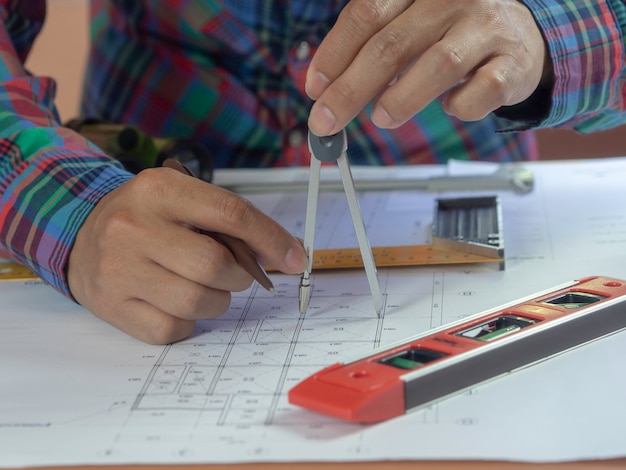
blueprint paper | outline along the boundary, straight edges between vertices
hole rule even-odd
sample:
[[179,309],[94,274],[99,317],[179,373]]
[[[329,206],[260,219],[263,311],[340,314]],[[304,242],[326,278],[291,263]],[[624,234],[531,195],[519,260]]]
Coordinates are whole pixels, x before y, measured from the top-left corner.
[[[528,195],[500,192],[504,223],[506,271],[494,266],[430,267],[378,269],[385,300],[383,315],[377,319],[363,270],[314,273],[310,308],[305,316],[298,313],[298,277],[272,274],[277,293],[273,295],[256,286],[234,295],[231,309],[219,319],[200,322],[192,338],[166,347],[142,344],[109,326],[40,282],[0,282],[0,466],[138,463],[200,463],[438,459],[488,459],[530,461],[562,461],[626,456],[626,368],[626,332],[621,332],[482,385],[411,414],[376,425],[348,424],[289,405],[285,396],[291,386],[325,366],[357,356],[374,348],[580,277],[603,275],[626,279],[626,163],[626,158],[585,162],[527,164],[536,175],[536,189]],[[435,198],[463,195],[390,191],[361,193],[359,199],[372,246],[428,243]],[[316,238],[317,248],[357,246],[344,196],[339,192],[321,193]],[[283,223],[293,234],[302,235],[306,195],[301,193],[246,195],[260,208]],[[405,170],[430,176],[445,169],[435,166]],[[302,178],[301,172],[276,172],[278,178]],[[378,174],[396,178],[399,170],[377,169]]]

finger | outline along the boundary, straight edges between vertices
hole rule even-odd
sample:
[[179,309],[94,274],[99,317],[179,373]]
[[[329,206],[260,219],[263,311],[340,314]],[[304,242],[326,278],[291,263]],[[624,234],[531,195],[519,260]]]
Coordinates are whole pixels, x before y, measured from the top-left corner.
[[140,178],[146,173],[144,184],[151,185],[150,190],[158,195],[166,195],[153,202],[153,210],[161,214],[167,219],[209,231],[227,234],[245,241],[258,256],[271,261],[272,265],[286,273],[301,273],[307,264],[306,255],[300,242],[276,222],[255,207],[247,200],[231,192],[167,168],[158,168],[141,172],[136,178]]
[[307,93],[312,99],[317,100],[332,81],[338,78],[349,66],[367,41],[401,13],[411,4],[412,0],[353,0],[344,7],[335,24],[319,47],[311,62],[307,71],[305,88]]
[[185,226],[174,224],[157,231],[159,234],[154,243],[149,245],[146,254],[147,258],[153,260],[167,270],[196,283],[203,286],[219,290],[237,292],[247,289],[253,280],[250,274],[238,263],[229,249],[208,235],[199,233]]
[[[230,305],[231,296],[230,291],[211,288],[188,280],[154,263],[145,263],[141,273],[136,275],[135,284],[142,287],[135,296],[131,290],[130,296],[138,298],[171,315],[182,319],[193,320],[215,318],[226,312]],[[252,283],[252,278],[248,275],[248,285]]]
[[175,317],[168,314],[148,303],[137,299],[128,299],[109,311],[106,317],[93,310],[94,314],[118,329],[141,341],[151,344],[166,344],[176,342],[188,337],[194,331],[195,321]]
[[312,131],[319,135],[334,134],[347,125],[356,115],[409,65],[422,52],[425,47],[438,37],[432,38],[433,34],[439,34],[437,28],[425,25],[431,19],[424,19],[420,12],[415,9],[409,9],[406,13],[396,18],[375,34],[364,44],[351,62],[339,76],[331,81],[311,109],[308,124]]
[[400,126],[420,111],[433,100],[466,79],[478,65],[482,64],[491,52],[490,42],[486,40],[486,36],[469,34],[466,27],[457,27],[427,49],[411,67],[402,74],[397,81],[386,89],[377,100],[372,113],[372,121],[381,128],[394,128]]
[[491,112],[503,106],[516,104],[524,99],[523,95],[532,91],[526,91],[527,87],[525,83],[519,83],[517,77],[524,75],[516,70],[516,65],[512,64],[510,59],[505,57],[498,57],[477,70],[470,79],[450,92],[444,100],[444,108],[447,113],[455,116],[465,121],[473,121],[481,119]]

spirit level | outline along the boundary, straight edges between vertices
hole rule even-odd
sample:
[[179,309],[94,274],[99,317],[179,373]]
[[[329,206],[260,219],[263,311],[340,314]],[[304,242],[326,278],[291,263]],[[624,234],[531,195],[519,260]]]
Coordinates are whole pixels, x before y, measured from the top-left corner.
[[517,369],[524,367],[626,328],[626,281],[603,277],[590,277],[560,286],[410,338],[382,349],[375,353],[349,362],[334,364],[305,379],[289,391],[289,403],[348,421],[368,423],[381,421],[405,414],[427,404]]

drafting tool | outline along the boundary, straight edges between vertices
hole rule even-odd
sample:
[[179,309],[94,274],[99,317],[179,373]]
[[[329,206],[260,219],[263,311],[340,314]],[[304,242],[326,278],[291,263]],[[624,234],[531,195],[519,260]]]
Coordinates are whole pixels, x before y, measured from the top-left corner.
[[[223,233],[211,232],[205,231],[198,229],[197,231],[211,237],[226,247],[231,253],[240,266],[250,274],[262,287],[271,292],[274,292],[274,287],[272,282],[265,271],[260,265],[256,256],[253,251],[243,240]],[[163,161],[162,166],[173,169],[179,172],[195,178],[196,176],[193,171],[188,167],[175,158],[167,158]]]
[[587,343],[626,329],[626,281],[596,276],[570,282],[494,309],[483,312],[391,345],[372,354],[343,363],[334,364],[307,378],[289,391],[289,401],[302,407],[348,421],[368,423],[380,421],[399,416],[483,382],[533,364]]
[[[403,246],[372,247],[373,256],[377,268],[390,267],[463,264],[486,263],[497,263],[503,267],[504,258],[486,256],[459,251],[445,247],[434,245],[407,245]],[[344,249],[323,249],[315,250],[312,265],[313,270],[325,270],[363,268],[363,262],[358,248],[346,248]]]
[[[511,191],[521,194],[530,193],[534,187],[534,175],[530,170],[517,163],[506,163],[499,166],[497,170],[489,174],[429,177],[425,178],[405,178],[383,179],[362,178],[355,181],[355,188],[359,191],[376,191],[409,190],[426,192],[471,191]],[[298,191],[303,191],[307,189],[307,180],[291,181],[276,181],[272,179],[272,173],[277,169],[258,169],[253,181],[240,182],[236,181],[230,182],[226,180],[219,185],[239,194],[256,193]],[[320,191],[335,191],[344,190],[341,181],[334,180],[320,180]]]
[[27,280],[35,280],[40,278],[25,266],[21,264],[15,262],[7,261],[0,261],[0,281]]
[[308,132],[308,144],[311,155],[305,224],[304,247],[308,257],[307,266],[302,276],[299,289],[299,305],[300,313],[305,313],[308,308],[311,291],[310,275],[312,271],[312,267],[314,251],[314,240],[319,190],[321,162],[337,162],[359,246],[361,256],[372,295],[377,315],[381,313],[383,306],[383,298],[376,272],[376,267],[369,242],[366,233],[347,156],[347,135],[345,129],[333,136],[320,137]]
[[[505,265],[503,228],[500,202],[498,196],[482,196],[480,197],[445,198],[435,200],[434,218],[431,229],[432,244],[419,245],[381,246],[371,248],[376,268],[385,267],[487,263],[496,263],[502,271]],[[321,270],[363,268],[363,263],[360,248],[328,248],[314,250],[310,270]]]
[[501,208],[498,196],[479,197],[444,199],[437,200],[434,220],[432,228],[432,234],[433,244],[442,247],[447,247],[454,251],[474,254],[494,258],[504,258],[504,244]]

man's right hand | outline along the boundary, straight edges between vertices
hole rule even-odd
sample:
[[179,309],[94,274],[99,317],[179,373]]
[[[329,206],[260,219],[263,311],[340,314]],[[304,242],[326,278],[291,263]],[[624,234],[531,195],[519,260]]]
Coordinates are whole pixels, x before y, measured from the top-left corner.
[[246,290],[254,280],[236,261],[228,249],[207,235],[199,233],[196,229],[228,234],[242,240],[252,248],[262,264],[272,266],[285,273],[292,274],[301,273],[306,265],[306,255],[300,241],[244,199],[228,191],[168,168],[147,169],[128,182],[105,196],[96,206],[78,233],[68,264],[67,273],[70,290],[77,301],[97,316],[134,337],[149,343],[164,344],[180,340],[190,335],[197,320],[217,317],[228,309],[232,292]]

